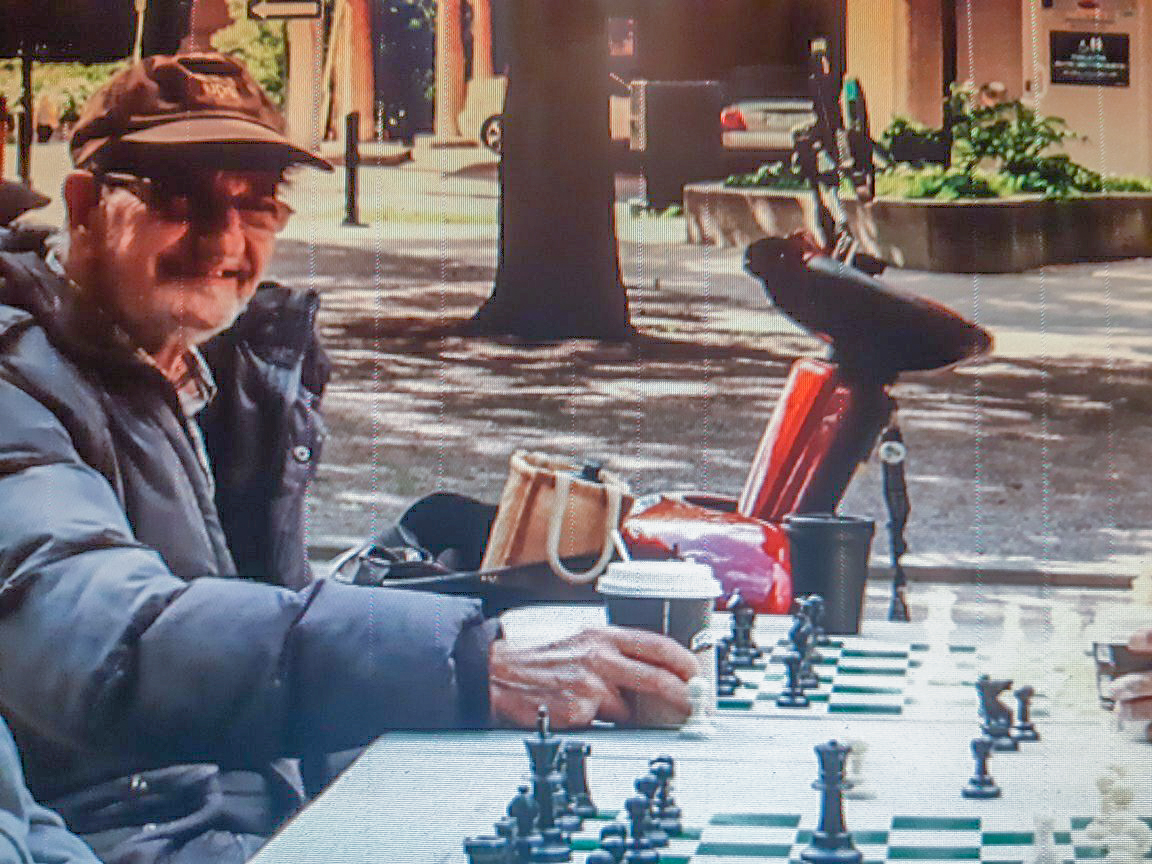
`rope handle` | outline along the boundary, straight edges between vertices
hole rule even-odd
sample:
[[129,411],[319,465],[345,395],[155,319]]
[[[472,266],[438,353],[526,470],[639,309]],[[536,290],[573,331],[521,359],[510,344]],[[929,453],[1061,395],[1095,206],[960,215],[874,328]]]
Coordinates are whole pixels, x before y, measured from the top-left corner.
[[571,490],[572,475],[567,472],[556,472],[556,500],[551,514],[545,552],[550,568],[557,577],[571,584],[582,585],[593,581],[605,570],[614,553],[613,528],[619,524],[622,494],[618,486],[608,483],[603,483],[607,499],[608,510],[604,544],[599,558],[590,569],[581,573],[568,570],[561,561],[559,555],[560,536]]

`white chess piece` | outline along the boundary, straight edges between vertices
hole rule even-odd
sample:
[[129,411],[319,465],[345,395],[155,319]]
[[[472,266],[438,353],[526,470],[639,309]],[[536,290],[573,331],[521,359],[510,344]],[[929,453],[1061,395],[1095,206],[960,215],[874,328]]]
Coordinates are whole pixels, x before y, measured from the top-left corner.
[[1026,656],[1029,650],[1028,641],[1022,626],[1022,608],[1018,602],[1009,601],[1004,604],[1004,613],[998,641],[992,655],[1004,668],[1006,677],[1017,678],[1026,677]]
[[1034,817],[1034,847],[1025,864],[1064,864],[1064,859],[1056,849],[1054,836],[1055,820],[1052,816],[1039,814]]
[[679,731],[680,738],[696,740],[703,740],[711,738],[716,733],[716,728],[712,721],[712,697],[710,691],[711,685],[708,679],[702,676],[695,676],[688,681],[689,696],[692,706],[691,714]]
[[[1109,849],[1108,860],[1115,860],[1127,864],[1129,855],[1133,861],[1143,858],[1152,844],[1152,831],[1143,820],[1134,815],[1130,810],[1134,797],[1134,788],[1121,773],[1108,791],[1112,813],[1107,819],[1108,833],[1104,839]],[[1114,859],[1114,854],[1122,857]]]
[[867,800],[875,798],[875,792],[867,787],[863,766],[864,757],[868,749],[867,743],[859,739],[853,739],[845,742],[850,748],[846,759],[845,782],[843,793],[843,798],[857,800]]
[[962,680],[963,676],[956,667],[951,654],[951,641],[956,628],[953,618],[953,610],[956,604],[956,592],[951,589],[938,587],[925,594],[926,610],[924,629],[928,649],[921,665],[918,677],[928,684],[952,684]]

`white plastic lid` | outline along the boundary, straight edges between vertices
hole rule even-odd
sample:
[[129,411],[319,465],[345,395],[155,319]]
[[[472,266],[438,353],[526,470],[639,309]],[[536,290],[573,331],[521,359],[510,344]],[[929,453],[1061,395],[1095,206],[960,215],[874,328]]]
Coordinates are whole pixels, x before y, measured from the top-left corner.
[[713,576],[711,567],[702,563],[682,561],[658,561],[643,560],[611,563],[598,581],[597,589],[600,593],[621,596],[650,598],[714,599],[722,594],[722,586]]

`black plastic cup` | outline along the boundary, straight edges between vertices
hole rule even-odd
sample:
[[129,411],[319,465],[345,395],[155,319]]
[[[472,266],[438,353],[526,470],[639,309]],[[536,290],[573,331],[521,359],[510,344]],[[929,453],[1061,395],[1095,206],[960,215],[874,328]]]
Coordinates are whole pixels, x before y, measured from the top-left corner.
[[871,544],[875,529],[875,521],[865,518],[825,513],[788,514],[784,519],[784,528],[789,540],[793,595],[820,594],[825,600],[824,628],[829,634],[851,635],[860,633]]
[[[604,597],[608,624],[646,630],[668,636],[696,653],[702,676],[710,681],[710,692],[714,693],[715,659],[708,634],[713,606],[722,589],[708,565],[679,561],[629,561],[610,564],[606,574],[600,578],[597,589]],[[636,725],[658,727],[676,725],[675,721],[667,718],[658,701],[638,693],[633,696]]]

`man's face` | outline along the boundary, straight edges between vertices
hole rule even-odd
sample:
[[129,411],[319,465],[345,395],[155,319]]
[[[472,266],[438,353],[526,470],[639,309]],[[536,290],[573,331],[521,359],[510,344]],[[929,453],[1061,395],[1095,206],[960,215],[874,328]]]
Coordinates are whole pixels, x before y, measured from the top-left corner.
[[96,178],[99,200],[88,240],[91,246],[87,283],[141,347],[153,354],[180,354],[230,326],[251,298],[273,250],[275,235],[291,212],[275,198],[279,176],[273,173],[229,171],[191,171],[181,176],[161,179],[111,173]]

